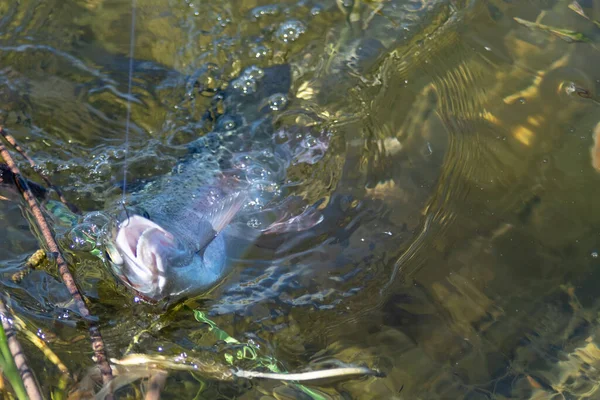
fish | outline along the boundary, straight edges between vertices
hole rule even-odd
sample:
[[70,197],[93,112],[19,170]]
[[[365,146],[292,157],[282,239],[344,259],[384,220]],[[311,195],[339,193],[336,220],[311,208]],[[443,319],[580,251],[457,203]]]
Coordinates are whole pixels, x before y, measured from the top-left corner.
[[[306,130],[275,130],[273,117],[287,100],[291,84],[291,70],[289,65],[280,65],[262,69],[250,66],[228,85],[214,100],[225,113],[215,115],[214,109],[204,116],[208,119],[214,119],[214,130],[187,145],[187,155],[168,176],[162,177],[133,194],[127,212],[111,226],[105,240],[105,255],[114,274],[143,300],[153,303],[174,300],[198,294],[211,288],[226,276],[233,263],[247,252],[261,235],[293,229],[308,229],[321,221],[317,211],[302,213],[303,221],[300,225],[297,216],[291,216],[284,210],[269,224],[266,208],[280,193],[286,170],[292,163],[316,163],[324,154],[328,145],[328,135],[321,132],[315,135]],[[262,224],[256,222],[260,220],[268,221]]]
[[[115,276],[142,299],[150,302],[169,301],[198,294],[211,288],[225,278],[234,263],[248,253],[260,236],[276,233],[310,229],[321,222],[323,218],[314,205],[299,213],[289,213],[285,206],[270,208],[277,198],[285,197],[284,184],[287,168],[294,163],[317,163],[329,147],[329,133],[300,126],[275,129],[276,116],[289,100],[292,77],[290,64],[283,64],[262,69],[251,65],[214,95],[213,104],[203,118],[215,125],[213,131],[187,144],[187,153],[177,164],[172,173],[139,186],[129,183],[130,193],[124,211],[108,227],[103,237],[105,258]],[[308,93],[317,92],[317,97],[305,96],[308,106],[328,104],[345,97],[348,89],[356,85],[356,76],[373,69],[400,43],[407,40],[405,36],[390,35],[398,29],[395,25],[372,23],[362,31],[351,34],[348,43],[341,39],[340,48],[325,64],[327,68],[315,74],[317,81],[310,82]],[[147,74],[157,80],[175,75],[151,64],[142,63]],[[437,1],[419,10],[419,14],[447,14],[445,2]],[[400,10],[398,16],[390,10],[388,16],[419,25],[420,18],[414,18],[414,11]],[[119,202],[108,207],[112,214],[123,204]],[[351,115],[355,110],[345,110],[342,114]],[[121,65],[124,59],[120,58],[114,62]],[[206,88],[198,87],[203,96]]]
[[[116,276],[142,299],[151,302],[174,301],[207,291],[223,280],[236,260],[244,257],[261,236],[283,232],[306,231],[319,224],[323,217],[314,204],[294,215],[289,213],[284,204],[279,208],[269,209],[275,198],[285,196],[282,187],[288,167],[294,163],[314,164],[323,157],[329,145],[330,133],[301,126],[287,126],[283,129],[274,129],[275,116],[289,100],[292,77],[290,64],[283,64],[262,69],[255,66],[248,67],[223,90],[215,95],[215,106],[207,111],[205,118],[214,122],[215,130],[188,144],[189,157],[179,162],[175,173],[152,183],[148,191],[140,190],[140,201],[133,201],[133,206],[141,205],[144,211],[124,216],[109,232],[105,247],[106,258]],[[389,35],[390,28],[374,27],[341,42],[340,50],[326,62],[327,68],[307,85],[316,89],[316,97],[305,95],[304,100],[322,105],[335,102],[329,97],[343,97],[356,83],[355,77],[375,68],[398,42]],[[419,11],[447,14],[442,1]],[[402,11],[397,17],[406,19],[406,12]],[[352,114],[351,110],[345,110],[344,114]]]

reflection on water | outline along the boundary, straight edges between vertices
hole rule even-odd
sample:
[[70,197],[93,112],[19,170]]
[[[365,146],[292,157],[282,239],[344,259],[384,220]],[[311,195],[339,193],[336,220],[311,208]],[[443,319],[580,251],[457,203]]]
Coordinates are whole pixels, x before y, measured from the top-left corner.
[[[138,7],[129,167],[131,188],[169,173],[186,152],[180,146],[213,130],[214,93],[249,66],[292,65],[292,92],[276,119],[277,128],[308,127],[331,131],[329,149],[318,163],[293,165],[287,172],[286,193],[320,206],[324,221],[307,232],[265,236],[219,287],[184,307],[164,311],[136,302],[89,250],[69,254],[72,269],[98,318],[111,357],[121,357],[132,341],[132,332],[141,334],[130,349],[135,352],[181,354],[222,361],[223,348],[213,346],[205,329],[192,319],[191,307],[207,311],[218,325],[240,340],[252,340],[292,371],[334,359],[380,368],[388,377],[332,383],[315,389],[332,398],[597,398],[599,356],[597,292],[600,212],[595,203],[597,173],[598,109],[598,2],[581,2],[577,13],[571,1],[485,1],[399,0],[367,2],[183,2],[151,0]],[[123,145],[127,78],[130,2],[76,1],[1,2],[0,116],[3,123],[74,202],[87,211],[102,209],[119,195],[125,155]],[[37,246],[15,204],[4,202],[0,214],[3,220],[2,269],[4,292],[29,329],[43,336],[74,373],[93,365],[87,340],[49,262],[17,284],[9,277]],[[201,383],[186,373],[176,373],[167,384],[164,397],[247,397],[303,398],[294,388],[277,382]],[[58,372],[30,346],[32,363],[45,390],[51,390]],[[68,227],[56,224],[57,236],[69,247]]]

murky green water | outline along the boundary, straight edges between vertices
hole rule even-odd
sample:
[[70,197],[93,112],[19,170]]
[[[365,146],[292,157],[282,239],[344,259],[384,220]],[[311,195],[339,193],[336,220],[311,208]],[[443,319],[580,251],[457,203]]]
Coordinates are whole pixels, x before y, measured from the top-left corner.
[[[314,165],[300,164],[289,168],[287,194],[303,196],[307,205],[322,202],[324,222],[306,232],[267,237],[214,291],[168,311],[138,302],[85,247],[68,250],[72,242],[68,227],[55,227],[79,285],[100,325],[110,358],[120,358],[129,353],[180,355],[226,364],[226,355],[236,353],[193,317],[192,309],[203,311],[231,336],[258,344],[263,355],[274,357],[289,371],[310,369],[334,360],[378,368],[388,376],[308,385],[326,398],[389,399],[598,398],[600,356],[597,288],[600,277],[600,209],[596,205],[600,176],[591,159],[592,133],[599,120],[600,58],[600,1],[579,1],[587,18],[569,8],[571,1],[397,0],[364,2],[304,1],[192,1],[146,0],[137,4],[132,116],[127,167],[130,187],[170,172],[184,153],[180,146],[213,130],[213,122],[205,117],[213,93],[249,66],[292,65],[293,80],[287,108],[276,117],[278,126],[302,125],[331,132],[331,142],[324,158]],[[120,196],[124,165],[131,2],[121,0],[39,1],[0,1],[0,121],[72,201],[86,212],[101,210]],[[17,203],[1,203],[1,267],[4,298],[30,331],[45,339],[73,374],[76,387],[93,363],[87,333],[51,261],[16,284],[9,278],[39,246]],[[171,372],[162,398],[306,398],[306,393],[277,381],[218,382],[199,373]],[[19,336],[44,391],[56,390],[59,371],[23,336]],[[120,398],[143,397],[143,382],[138,381],[118,391]],[[23,171],[33,179],[33,171],[22,162]],[[236,364],[248,368],[253,364],[243,359]]]

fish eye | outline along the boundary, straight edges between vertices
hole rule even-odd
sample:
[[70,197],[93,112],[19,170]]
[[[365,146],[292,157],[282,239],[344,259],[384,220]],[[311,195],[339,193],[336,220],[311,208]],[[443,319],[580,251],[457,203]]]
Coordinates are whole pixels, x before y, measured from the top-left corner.
[[142,211],[142,216],[147,219],[150,220],[151,220],[149,213],[145,210]]

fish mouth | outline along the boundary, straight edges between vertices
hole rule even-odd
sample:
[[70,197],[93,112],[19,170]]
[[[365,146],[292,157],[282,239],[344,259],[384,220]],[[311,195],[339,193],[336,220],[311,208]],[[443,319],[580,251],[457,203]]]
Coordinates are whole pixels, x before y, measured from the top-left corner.
[[121,279],[125,283],[141,295],[154,300],[162,294],[167,283],[166,277],[168,256],[179,251],[178,242],[172,234],[159,225],[148,219],[138,215],[133,215],[125,220],[119,225],[114,244],[115,252],[109,252],[113,269]]

